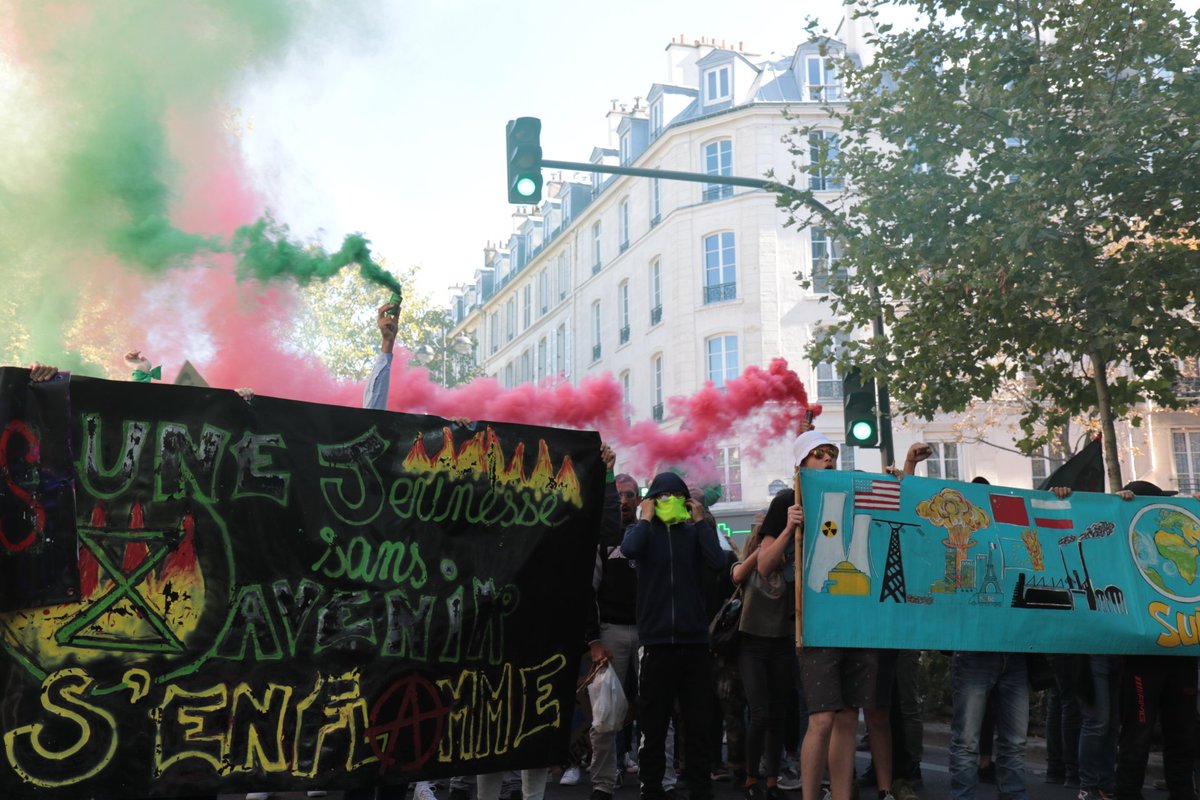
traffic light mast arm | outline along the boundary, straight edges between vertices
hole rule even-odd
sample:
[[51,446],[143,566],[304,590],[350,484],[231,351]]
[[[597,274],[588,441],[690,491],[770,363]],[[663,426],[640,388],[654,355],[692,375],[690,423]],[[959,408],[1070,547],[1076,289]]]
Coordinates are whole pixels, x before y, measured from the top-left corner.
[[764,179],[651,169],[605,165],[585,162],[577,162],[542,159],[541,164],[544,168],[550,168],[633,176],[737,186],[744,186],[752,188],[769,189],[779,184]]
[[[683,181],[712,184],[749,187],[775,192],[783,188],[780,183],[763,179],[643,168],[605,165],[584,162],[561,161],[542,158],[541,163],[542,168],[548,168]],[[834,223],[840,229],[845,227],[845,223],[833,213],[829,207],[810,196],[801,196],[800,200],[821,216],[825,221]]]

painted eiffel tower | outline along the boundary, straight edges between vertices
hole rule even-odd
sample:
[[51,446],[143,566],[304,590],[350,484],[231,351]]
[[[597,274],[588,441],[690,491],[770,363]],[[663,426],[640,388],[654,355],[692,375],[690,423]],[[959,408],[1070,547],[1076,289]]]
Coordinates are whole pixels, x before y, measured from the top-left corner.
[[997,576],[994,564],[993,555],[995,548],[994,544],[989,547],[986,560],[985,574],[975,597],[975,603],[981,605],[1001,605],[1003,601],[1003,591],[1002,586]]

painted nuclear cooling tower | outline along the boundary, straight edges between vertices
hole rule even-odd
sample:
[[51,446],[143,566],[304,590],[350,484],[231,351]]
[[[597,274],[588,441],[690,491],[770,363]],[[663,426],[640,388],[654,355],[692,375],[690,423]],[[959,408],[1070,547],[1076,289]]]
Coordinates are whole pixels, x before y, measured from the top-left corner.
[[813,548],[809,568],[808,587],[814,591],[821,591],[829,574],[838,564],[846,559],[845,542],[842,531],[846,493],[825,493],[823,497],[822,516]]

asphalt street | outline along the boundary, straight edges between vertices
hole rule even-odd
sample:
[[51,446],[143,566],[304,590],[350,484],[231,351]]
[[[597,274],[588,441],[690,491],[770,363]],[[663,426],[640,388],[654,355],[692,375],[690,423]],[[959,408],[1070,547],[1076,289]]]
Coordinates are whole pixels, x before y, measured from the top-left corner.
[[[945,724],[927,723],[925,727],[925,750],[922,764],[923,786],[915,791],[921,800],[940,800],[950,797],[948,763],[949,728]],[[1030,737],[1027,753],[1027,784],[1031,800],[1074,800],[1078,792],[1076,787],[1046,784],[1045,779],[1045,742],[1039,738]],[[591,789],[586,777],[576,786],[562,786],[557,781],[557,776],[553,772],[546,788],[545,800],[589,800]],[[1166,791],[1153,788],[1153,780],[1161,777],[1161,755],[1155,751],[1151,756],[1144,793],[1145,800],[1166,800]],[[714,800],[741,800],[741,790],[730,781],[714,783]],[[624,781],[624,785],[616,790],[614,800],[638,800],[638,790],[635,776],[628,776],[635,779]],[[998,795],[996,785],[980,784],[977,794],[978,800],[994,800]],[[279,793],[272,797],[290,800],[307,800],[304,792]],[[859,773],[864,772],[869,760],[866,754],[858,753],[857,766]],[[874,800],[874,791],[865,789],[860,792],[860,800]],[[221,800],[241,800],[241,794],[221,794]],[[787,792],[789,800],[801,800],[801,791]],[[328,800],[341,800],[341,792],[329,792]],[[439,800],[446,800],[449,791],[443,788],[438,791]]]

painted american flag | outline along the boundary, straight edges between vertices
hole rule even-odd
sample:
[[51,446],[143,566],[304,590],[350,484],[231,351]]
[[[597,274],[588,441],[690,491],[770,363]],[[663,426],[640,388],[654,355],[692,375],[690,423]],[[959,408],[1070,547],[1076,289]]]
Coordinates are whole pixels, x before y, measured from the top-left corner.
[[856,479],[854,485],[855,496],[854,503],[854,509],[900,511],[900,483],[895,481]]

